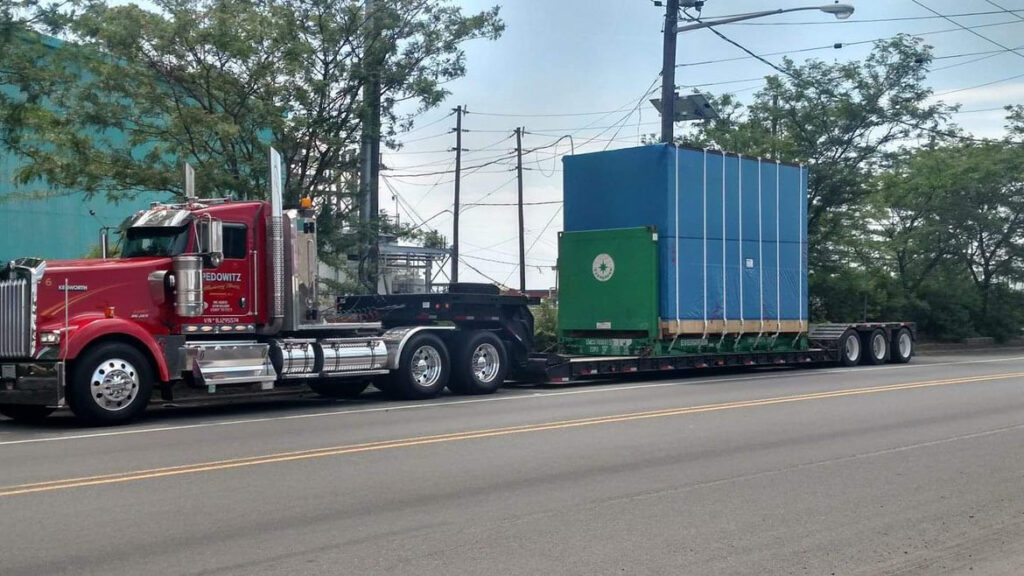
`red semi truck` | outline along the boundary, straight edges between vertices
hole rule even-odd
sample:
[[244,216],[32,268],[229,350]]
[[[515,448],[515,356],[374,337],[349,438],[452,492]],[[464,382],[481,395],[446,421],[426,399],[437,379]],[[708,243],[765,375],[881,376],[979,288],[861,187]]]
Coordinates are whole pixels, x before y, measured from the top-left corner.
[[86,424],[114,424],[128,421],[143,412],[153,396],[172,403],[214,396],[264,394],[283,387],[307,388],[329,397],[358,396],[371,382],[390,396],[412,399],[435,397],[446,387],[456,394],[481,394],[496,391],[510,374],[561,382],[590,377],[707,367],[908,361],[912,353],[914,326],[904,323],[819,325],[810,330],[808,349],[726,353],[706,352],[684,355],[588,356],[533,353],[533,319],[524,297],[500,295],[494,285],[452,284],[447,293],[339,298],[336,306],[322,306],[318,288],[316,222],[311,209],[283,209],[280,185],[272,185],[269,202],[188,199],[183,204],[155,204],[131,218],[119,258],[53,261],[30,258],[15,259],[0,270],[0,413],[15,419],[37,420],[66,405]]
[[381,321],[335,317],[322,311],[318,297],[316,225],[312,210],[283,210],[280,187],[274,186],[269,203],[190,199],[183,204],[155,204],[131,218],[119,258],[52,261],[19,258],[0,270],[0,413],[16,419],[41,419],[58,407],[69,406],[78,418],[94,425],[128,421],[143,411],[154,394],[170,402],[219,394],[260,393],[286,385],[307,386],[324,395],[344,397],[360,394],[372,381],[395,396],[413,399],[434,396],[447,386],[460,393],[486,393],[500,386],[508,372],[509,354],[525,363],[532,343],[533,325],[525,298],[498,295],[496,289],[477,294],[424,294],[416,302],[424,312],[413,325],[383,329]]

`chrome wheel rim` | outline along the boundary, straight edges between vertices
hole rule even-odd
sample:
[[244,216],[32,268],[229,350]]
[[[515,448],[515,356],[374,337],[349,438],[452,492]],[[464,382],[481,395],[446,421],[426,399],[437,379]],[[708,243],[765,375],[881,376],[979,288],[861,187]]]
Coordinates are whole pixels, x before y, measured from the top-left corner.
[[875,334],[872,338],[872,351],[876,359],[880,359],[884,358],[886,345],[884,336],[881,334]]
[[93,372],[90,381],[90,396],[96,405],[105,410],[113,412],[119,411],[131,405],[137,396],[139,387],[139,377],[137,369],[129,362],[123,359],[113,358],[101,362]]
[[910,335],[906,332],[902,332],[898,338],[898,346],[900,355],[903,359],[909,357],[912,349],[912,341]]
[[860,355],[860,341],[855,335],[846,339],[845,348],[845,353],[848,360],[853,361],[858,359]]
[[472,369],[474,376],[479,382],[488,383],[495,379],[500,369],[500,357],[496,347],[489,343],[485,343],[478,346],[474,351],[472,357]]
[[442,369],[442,364],[439,352],[433,346],[422,346],[415,351],[412,358],[411,367],[411,374],[414,382],[421,387],[430,387],[436,384],[440,377]]

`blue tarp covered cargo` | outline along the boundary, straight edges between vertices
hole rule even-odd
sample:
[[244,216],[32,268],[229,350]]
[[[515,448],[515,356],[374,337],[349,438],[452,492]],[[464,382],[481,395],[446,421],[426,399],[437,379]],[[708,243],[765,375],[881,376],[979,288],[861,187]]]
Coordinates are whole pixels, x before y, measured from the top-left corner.
[[659,310],[663,333],[709,333],[798,332],[807,329],[807,237],[806,233],[807,171],[801,166],[707,150],[685,148],[662,144],[565,157],[564,162],[564,231],[576,231],[655,226],[659,234]]

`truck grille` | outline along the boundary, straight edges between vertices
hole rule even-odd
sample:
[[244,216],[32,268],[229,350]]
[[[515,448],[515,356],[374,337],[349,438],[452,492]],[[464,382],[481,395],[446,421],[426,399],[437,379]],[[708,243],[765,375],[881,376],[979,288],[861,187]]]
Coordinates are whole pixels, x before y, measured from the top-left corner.
[[7,358],[30,357],[34,350],[34,328],[32,304],[32,281],[24,279],[13,279],[0,282],[0,357]]

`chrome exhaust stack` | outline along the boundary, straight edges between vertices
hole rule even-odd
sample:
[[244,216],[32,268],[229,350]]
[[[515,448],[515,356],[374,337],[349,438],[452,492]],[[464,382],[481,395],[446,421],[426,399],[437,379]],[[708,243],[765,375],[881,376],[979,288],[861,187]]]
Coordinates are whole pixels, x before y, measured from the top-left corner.
[[271,296],[270,301],[270,321],[259,333],[272,335],[279,332],[283,324],[285,315],[284,282],[285,273],[283,224],[282,159],[280,153],[271,147],[269,152],[270,174],[270,224],[269,228],[267,252],[269,276],[268,281],[268,289]]

